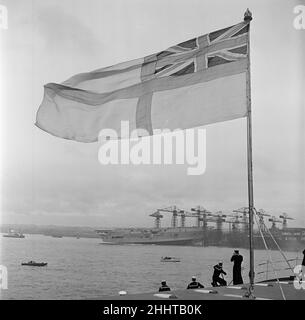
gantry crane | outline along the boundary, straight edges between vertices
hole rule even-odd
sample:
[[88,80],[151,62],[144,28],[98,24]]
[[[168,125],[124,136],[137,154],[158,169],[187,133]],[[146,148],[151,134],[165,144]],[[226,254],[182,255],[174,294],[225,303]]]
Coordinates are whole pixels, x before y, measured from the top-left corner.
[[287,213],[283,213],[278,217],[282,219],[282,228],[285,229],[287,228],[287,220],[294,220],[293,218],[289,217]]
[[[166,207],[158,209],[149,216],[156,218],[155,219],[155,227],[159,229],[161,226],[161,220],[163,217],[163,212],[168,212],[172,213],[171,225],[174,229],[178,227],[178,217],[181,217],[180,227],[185,227],[186,217],[196,218],[196,227],[203,227],[203,229],[207,229],[208,225],[207,226],[208,222],[216,223],[216,230],[222,230],[222,224],[225,222],[229,223],[229,230],[238,231],[238,225],[243,224],[243,231],[246,232],[249,227],[248,217],[249,211],[248,207],[244,207],[237,209],[233,210],[233,214],[224,214],[220,211],[213,213],[201,206],[198,206],[194,208],[191,208],[191,212],[178,208],[174,205],[175,206]],[[276,223],[282,223],[282,227],[283,229],[287,228],[287,220],[294,220],[290,217],[286,214],[288,213],[283,213],[279,216],[280,220],[276,217],[266,213],[263,209],[258,209],[260,210],[256,211],[258,218],[258,222],[262,231],[267,231],[266,228],[267,228],[264,222],[264,217],[271,217],[267,220],[272,223],[271,229],[277,228]]]
[[282,223],[282,221],[274,216],[273,216],[267,220],[270,222],[272,222],[271,230],[272,229],[277,229],[276,223]]
[[[248,221],[245,221],[243,215],[239,215],[238,212],[233,211],[233,214],[227,214],[226,216],[230,218],[226,219],[226,222],[229,223],[229,230],[232,231],[237,231],[239,230],[238,225],[240,224],[249,226],[248,225]],[[242,229],[246,229],[246,227],[245,227]]]
[[167,212],[168,212],[172,213],[171,226],[173,228],[177,228],[178,226],[178,217],[181,217],[181,222],[180,227],[185,227],[186,216],[187,217],[197,218],[197,226],[200,226],[201,221],[205,221],[204,226],[208,220],[207,216],[210,212],[201,207],[195,212],[197,213],[191,212],[189,212],[185,210],[181,209],[174,205],[175,206],[166,207],[157,209],[157,211],[150,215],[156,218],[155,223],[155,225],[160,227],[161,223],[160,219],[164,216],[160,213]]
[[217,212],[210,214],[209,215],[209,221],[216,222],[216,228],[219,232],[220,231],[222,230],[222,226],[223,222],[226,222],[226,217],[228,216],[221,211],[217,211]]
[[174,206],[167,207],[159,209],[156,211],[163,212],[171,212],[172,214],[171,226],[174,228],[177,228],[178,226],[178,216],[181,216],[181,226],[185,227],[185,218],[186,216],[185,211],[178,208],[174,205]]
[[266,213],[264,209],[258,209],[260,210],[256,211],[258,217],[258,221],[260,229],[265,232],[267,232],[267,228],[264,222],[264,218],[265,216],[270,217],[271,215]]
[[203,207],[199,205],[196,207],[191,209],[192,212],[195,212],[195,216],[197,217],[197,227],[201,227],[201,221],[202,223],[203,228],[207,228],[207,224],[208,220],[207,218],[211,213],[211,212],[207,210]]
[[248,217],[249,213],[249,208],[247,207],[243,207],[238,209],[233,210],[234,213],[240,213],[242,214],[241,219],[242,217],[242,222],[239,222],[243,224],[243,230],[244,232],[248,232],[249,225],[249,221]]
[[155,227],[158,229],[162,228],[161,227],[161,218],[163,218],[163,216],[158,209],[157,211],[151,214],[150,215],[150,216],[155,218]]

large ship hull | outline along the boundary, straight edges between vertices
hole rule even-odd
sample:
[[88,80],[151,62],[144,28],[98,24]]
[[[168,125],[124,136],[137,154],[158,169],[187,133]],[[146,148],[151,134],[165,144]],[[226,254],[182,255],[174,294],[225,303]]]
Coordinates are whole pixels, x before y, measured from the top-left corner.
[[[243,248],[249,248],[249,236],[247,232],[241,231],[224,231],[213,229],[207,229],[195,227],[186,227],[182,228],[175,228],[131,229],[97,230],[105,244],[136,244],[159,245],[185,245],[208,246]],[[258,231],[254,233],[254,249],[266,249],[265,244],[271,249],[278,249],[278,245],[282,250],[294,251],[304,249],[305,245],[305,228],[288,228],[284,230],[270,230],[272,237],[268,231],[264,235],[265,243]]]
[[127,229],[105,230],[97,230],[101,237],[104,243],[111,244],[139,244],[162,245],[194,245],[203,241],[203,235],[202,228],[191,227],[189,228],[177,228],[143,229]]

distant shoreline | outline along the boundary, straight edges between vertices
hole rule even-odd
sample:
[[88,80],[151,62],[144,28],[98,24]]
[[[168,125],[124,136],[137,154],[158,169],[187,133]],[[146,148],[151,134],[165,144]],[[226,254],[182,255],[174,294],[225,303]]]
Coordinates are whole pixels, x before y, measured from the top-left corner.
[[[10,229],[12,229],[18,232],[25,234],[38,234],[48,236],[70,237],[89,238],[101,238],[96,232],[96,230],[101,229],[105,230],[122,229],[138,229],[133,227],[114,227],[110,228],[100,227],[93,228],[95,227],[81,226],[70,226],[48,225],[21,224],[0,224],[0,233],[4,234],[8,233]],[[141,229],[146,229],[146,227],[138,227]]]
[[48,236],[68,237],[91,238],[100,238],[100,236],[95,232],[96,228],[90,227],[71,227],[67,226],[45,225],[46,226],[40,225],[35,225],[13,224],[0,224],[0,232],[5,234],[11,229],[24,234],[38,234]]

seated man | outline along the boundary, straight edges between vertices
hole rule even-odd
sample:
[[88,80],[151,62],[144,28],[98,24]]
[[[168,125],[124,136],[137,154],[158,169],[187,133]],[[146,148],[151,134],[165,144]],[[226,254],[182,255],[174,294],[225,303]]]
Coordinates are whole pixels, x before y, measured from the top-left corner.
[[214,268],[214,271],[212,279],[212,283],[211,283],[213,287],[220,286],[226,286],[227,284],[227,282],[222,278],[219,276],[222,274],[226,275],[226,273],[223,269],[223,264],[220,260],[220,262],[212,268]]
[[193,275],[191,283],[187,286],[187,289],[191,289],[204,288],[204,286],[200,283],[196,281],[196,277],[194,276]]
[[161,283],[161,287],[159,288],[159,292],[168,291],[170,291],[170,289],[167,285],[165,280],[164,279]]

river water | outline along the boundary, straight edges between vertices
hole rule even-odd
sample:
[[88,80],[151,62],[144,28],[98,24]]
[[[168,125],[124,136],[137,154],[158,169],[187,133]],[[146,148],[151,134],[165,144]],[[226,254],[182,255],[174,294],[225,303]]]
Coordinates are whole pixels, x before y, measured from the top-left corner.
[[[131,293],[151,292],[157,290],[161,280],[165,279],[172,290],[185,288],[193,275],[197,276],[198,280],[206,286],[210,286],[212,274],[212,268],[219,260],[223,261],[224,269],[228,274],[226,279],[229,283],[232,279],[232,264],[230,260],[234,248],[175,246],[137,245],[103,245],[99,239],[54,238],[41,235],[26,235],[25,239],[5,238],[0,235],[0,265],[6,266],[8,273],[8,288],[0,290],[1,299],[97,299],[104,295],[116,295],[121,289]],[[239,251],[244,257],[244,269],[243,273],[244,281],[248,281],[249,251],[243,249]],[[256,265],[268,259],[268,252],[258,249],[255,253],[255,261]],[[21,262],[26,262],[30,260],[48,262],[48,267],[37,267],[21,266]],[[173,256],[181,258],[181,262],[175,263],[160,263],[161,256]],[[266,270],[266,266],[256,268],[257,279],[264,279],[266,275],[258,273]],[[272,251],[272,261],[283,260],[278,251]],[[300,257],[302,253],[290,252],[286,254],[288,258]],[[282,271],[282,275],[286,275],[288,271]],[[280,268],[286,265],[279,263]],[[270,273],[270,278],[275,274]]]

